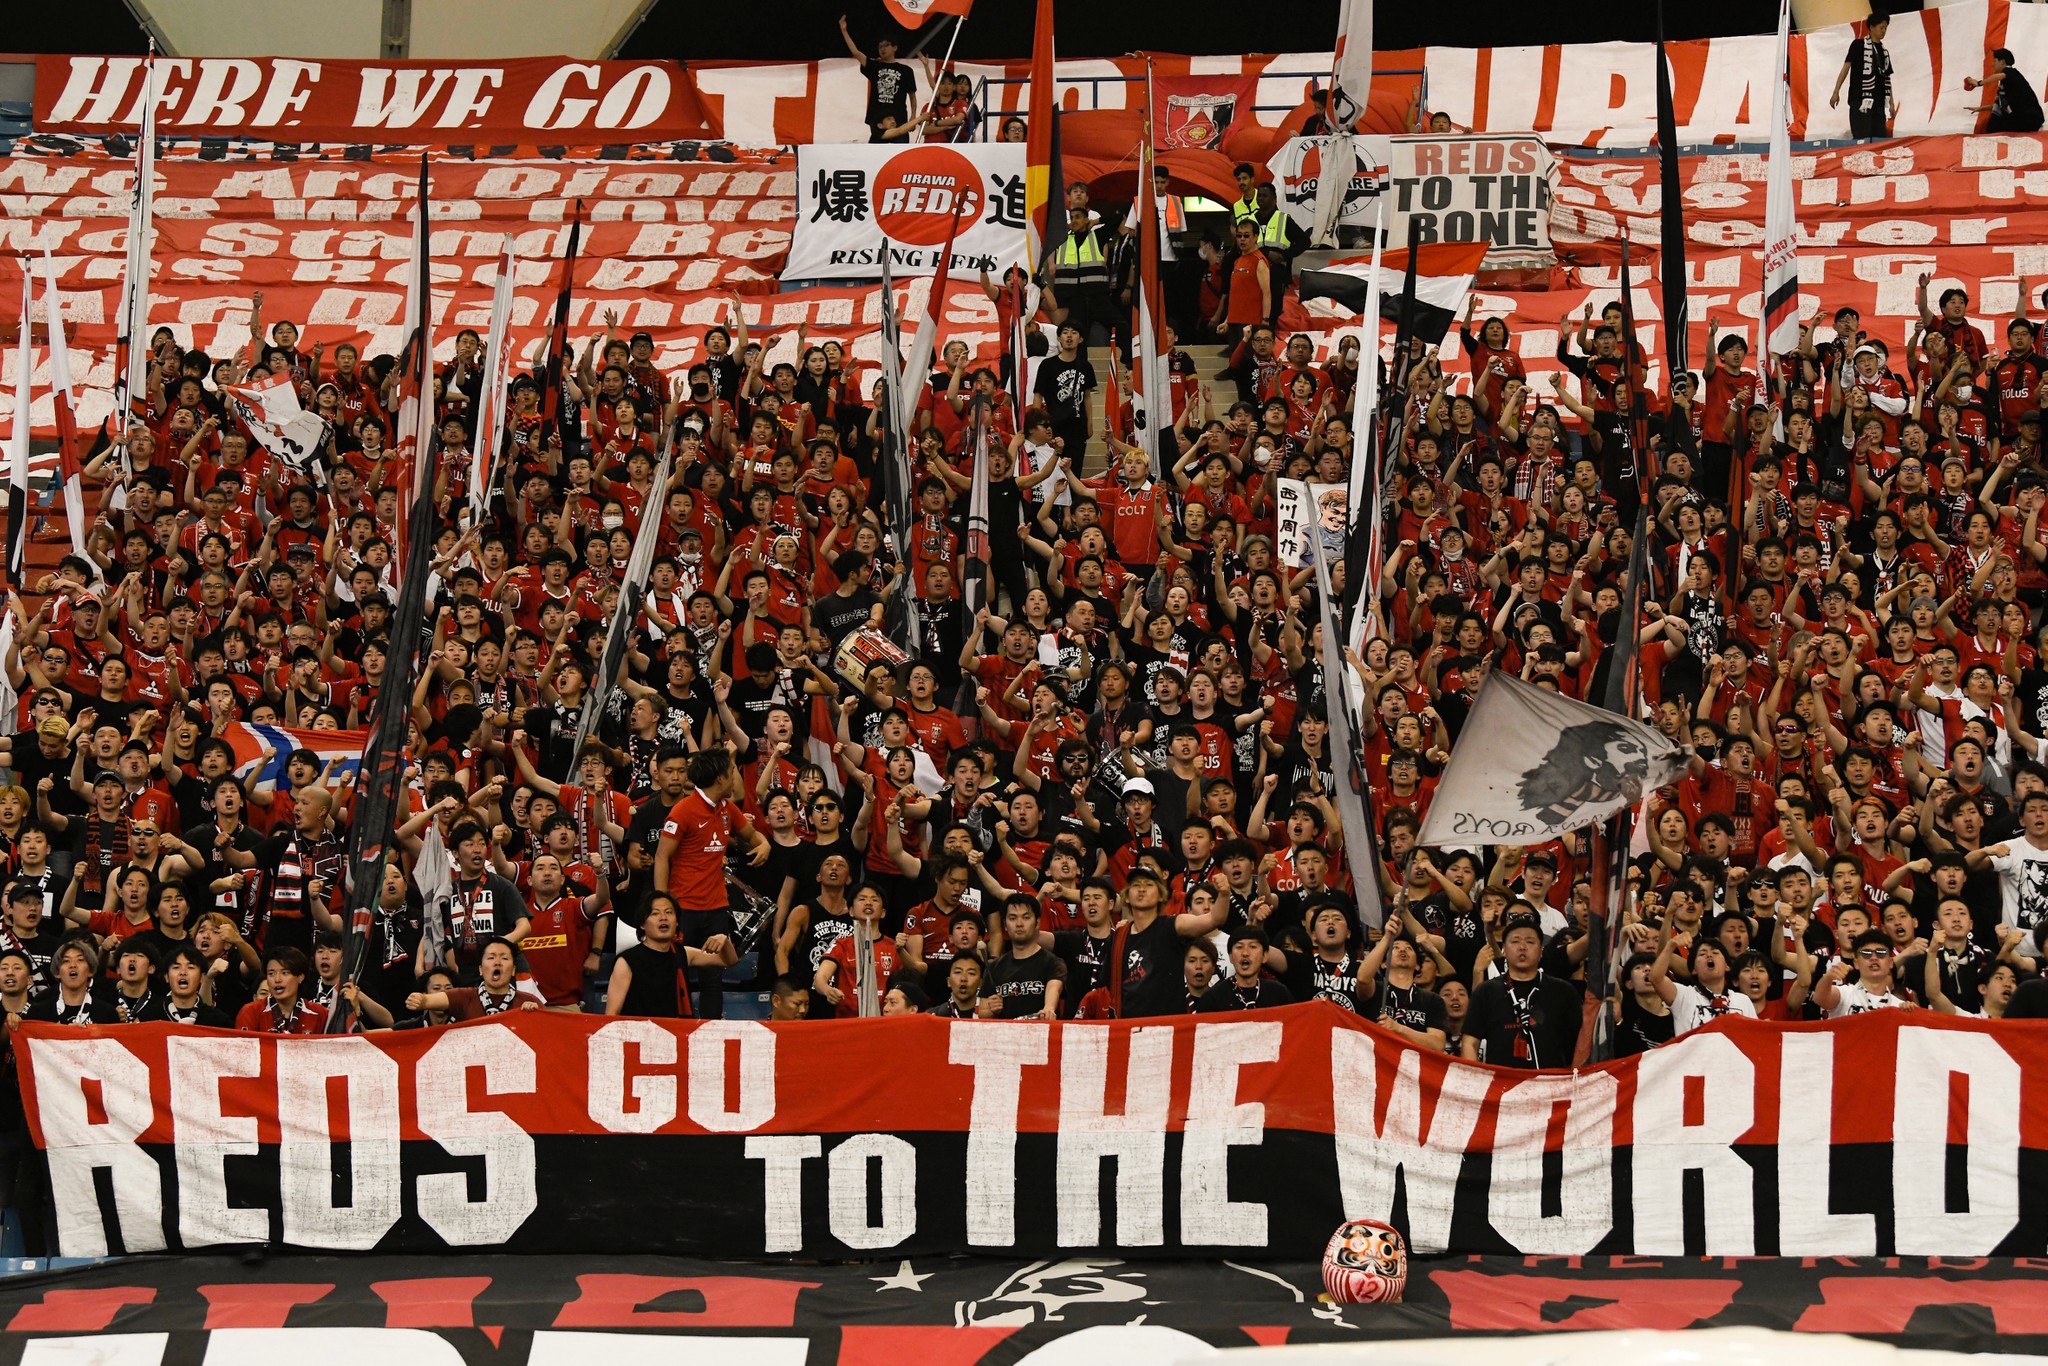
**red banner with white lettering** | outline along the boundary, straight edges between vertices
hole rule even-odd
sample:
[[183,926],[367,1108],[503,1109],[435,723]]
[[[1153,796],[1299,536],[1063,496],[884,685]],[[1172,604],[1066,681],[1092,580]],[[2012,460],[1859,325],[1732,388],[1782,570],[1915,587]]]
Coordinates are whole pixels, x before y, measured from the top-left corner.
[[[2048,1242],[2048,1022],[1990,1024],[1916,1012],[1874,1012],[1823,1026],[1721,1022],[1646,1054],[1578,1072],[1527,1073],[1423,1053],[1326,1002],[1243,1015],[1058,1025],[907,1018],[784,1025],[520,1013],[444,1029],[304,1040],[163,1027],[24,1027],[14,1044],[33,1135],[47,1153],[58,1239],[66,1256],[270,1243],[303,1250],[593,1252],[611,1250],[630,1223],[638,1251],[821,1259],[918,1253],[1312,1254],[1344,1218],[1393,1219],[1419,1253],[2039,1256]],[[664,1217],[644,1218],[654,1189]]]

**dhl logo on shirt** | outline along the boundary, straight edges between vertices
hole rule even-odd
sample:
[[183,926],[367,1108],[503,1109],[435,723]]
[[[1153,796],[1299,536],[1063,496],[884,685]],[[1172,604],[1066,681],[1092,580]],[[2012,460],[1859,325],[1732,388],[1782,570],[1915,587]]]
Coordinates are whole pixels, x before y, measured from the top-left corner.
[[529,951],[567,947],[567,937],[563,933],[554,935],[528,936],[520,942],[521,950]]

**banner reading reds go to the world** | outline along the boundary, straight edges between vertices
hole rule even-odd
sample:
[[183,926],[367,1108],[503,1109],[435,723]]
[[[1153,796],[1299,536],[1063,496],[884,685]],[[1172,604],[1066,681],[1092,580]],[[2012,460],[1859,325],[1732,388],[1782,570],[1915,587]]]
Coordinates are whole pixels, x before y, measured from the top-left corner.
[[950,236],[954,243],[952,271],[971,279],[978,270],[995,276],[1024,258],[1024,145],[998,143],[899,147],[839,144],[805,145],[798,152],[797,214],[783,279],[878,279],[883,249],[889,250],[894,275],[935,274]]
[[1145,1255],[1312,1255],[1345,1217],[1393,1218],[1419,1252],[2039,1256],[2048,1229],[2048,1023],[1997,1025],[1885,1011],[1826,1026],[1717,1025],[1640,1057],[1568,1074],[1493,1069],[1420,1052],[1322,1003],[1235,1017],[1053,1025],[912,1018],[774,1026],[753,1022],[676,1023],[533,1013],[438,1030],[302,1040],[147,1025],[74,1029],[28,1025],[14,1039],[32,1130],[47,1154],[60,1247],[66,1256],[256,1244],[334,1250],[618,1251],[815,1258],[995,1252],[1051,1257],[1086,1248]]

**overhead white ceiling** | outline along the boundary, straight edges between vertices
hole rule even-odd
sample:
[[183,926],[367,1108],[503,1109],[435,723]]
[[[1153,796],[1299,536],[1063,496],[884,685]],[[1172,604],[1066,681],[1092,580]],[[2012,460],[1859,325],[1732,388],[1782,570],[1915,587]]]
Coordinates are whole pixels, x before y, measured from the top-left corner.
[[[174,56],[267,56],[373,60],[386,56],[380,34],[386,10],[382,0],[188,0],[128,0]],[[417,59],[541,56],[561,55],[585,59],[604,57],[624,38],[651,0],[409,0],[409,57]]]

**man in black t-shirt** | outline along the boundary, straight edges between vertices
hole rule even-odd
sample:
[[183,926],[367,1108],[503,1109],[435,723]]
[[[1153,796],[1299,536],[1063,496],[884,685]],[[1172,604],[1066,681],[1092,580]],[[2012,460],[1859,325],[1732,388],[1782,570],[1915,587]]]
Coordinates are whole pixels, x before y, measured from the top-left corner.
[[1080,453],[1086,445],[1089,434],[1089,393],[1097,387],[1097,378],[1089,360],[1081,353],[1083,334],[1080,328],[1070,322],[1061,325],[1058,332],[1058,351],[1041,362],[1033,381],[1033,392],[1043,402],[1055,440],[1063,452]]
[[1262,974],[1268,943],[1265,933],[1255,926],[1246,926],[1231,934],[1228,952],[1231,972],[1229,977],[1216,983],[1194,1006],[1194,1013],[1218,1013],[1276,1007],[1293,1003],[1293,995],[1279,982],[1264,978]]
[[1121,1014],[1125,1019],[1185,1014],[1187,1005],[1182,967],[1182,940],[1212,933],[1222,922],[1225,911],[1221,901],[1210,915],[1160,915],[1166,889],[1164,878],[1152,867],[1143,864],[1131,872],[1124,892],[1128,921],[1121,966]]
[[877,40],[875,56],[871,61],[852,38],[844,15],[839,22],[843,41],[870,85],[865,121],[871,130],[870,142],[884,142],[884,120],[890,120],[890,126],[900,128],[911,120],[911,100],[915,93],[915,78],[911,67],[896,61],[897,45],[893,38],[884,37]]
[[1889,27],[1889,16],[1879,13],[1869,19],[1866,34],[1851,41],[1828,101],[1831,109],[1841,104],[1844,84],[1849,85],[1849,120],[1851,137],[1857,140],[1888,138],[1890,117],[1897,111],[1891,83],[1892,62],[1883,42]]
[[1024,1019],[1055,1019],[1057,1015],[1066,973],[1064,961],[1039,942],[1040,907],[1031,893],[1014,893],[1007,898],[1003,909],[1003,930],[1009,942],[1008,950],[988,964],[979,992],[981,1018]]
[[1417,983],[1418,948],[1402,927],[1392,927],[1365,956],[1361,979],[1366,993],[1360,1004],[1360,1013],[1418,1047],[1441,1053],[1445,1047],[1448,1025],[1447,1011],[1439,995]]
[[1473,993],[1461,1047],[1465,1059],[1519,1069],[1559,1068],[1571,1065],[1582,1022],[1582,994],[1567,982],[1540,972],[1538,965],[1543,949],[1541,923],[1535,916],[1512,916],[1502,936],[1507,975],[1486,981]]

